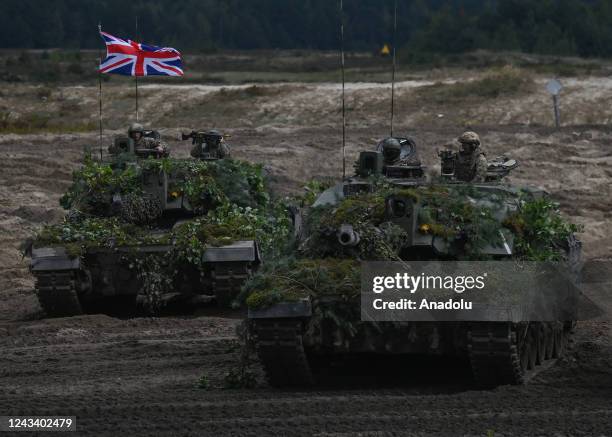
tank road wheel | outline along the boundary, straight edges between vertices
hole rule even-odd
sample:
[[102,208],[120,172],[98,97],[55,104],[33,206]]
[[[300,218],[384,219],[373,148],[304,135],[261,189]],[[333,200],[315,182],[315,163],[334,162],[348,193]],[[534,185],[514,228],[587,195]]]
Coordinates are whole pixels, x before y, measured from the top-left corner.
[[303,345],[303,322],[299,319],[261,319],[253,321],[257,353],[266,373],[270,384],[275,387],[311,386],[315,381]]
[[536,366],[538,354],[539,326],[538,322],[535,324],[530,324],[527,328],[527,334],[525,338],[526,343],[524,346],[524,350],[520,353],[525,353],[527,357],[528,370],[534,370]]
[[522,374],[526,373],[529,369],[530,364],[529,361],[529,354],[527,350],[526,344],[529,338],[525,337],[524,341],[522,341],[520,346],[519,347],[520,352],[519,353],[520,370]]
[[559,358],[563,353],[564,346],[563,335],[564,337],[563,327],[560,323],[554,323],[552,328],[553,346],[553,358]]
[[49,317],[63,317],[83,314],[83,310],[76,290],[76,272],[71,270],[63,271],[40,271],[35,273],[36,279],[36,293],[41,306]]
[[536,342],[536,348],[537,352],[536,359],[536,365],[542,365],[546,359],[546,323],[538,323],[537,335]]
[[574,328],[576,323],[575,322],[571,322],[571,324],[570,324],[566,322],[563,327],[562,330],[562,342],[563,346],[562,350],[564,354],[565,353],[569,347],[570,342],[571,340],[571,336],[574,330]]
[[477,384],[486,387],[492,387],[502,384],[519,384],[523,382],[523,367],[528,364],[519,360],[516,331],[512,329],[512,324],[504,322],[476,323],[468,333],[468,350],[473,374]]
[[505,384],[524,384],[528,371],[531,376],[535,370],[547,360],[561,355],[569,335],[561,323],[548,323],[534,322],[527,324],[516,324],[500,322],[474,324],[468,334],[468,350],[474,378],[479,385],[489,387]]
[[550,323],[543,323],[543,334],[542,341],[544,345],[544,360],[548,360],[553,358],[554,346],[554,340],[553,329]]

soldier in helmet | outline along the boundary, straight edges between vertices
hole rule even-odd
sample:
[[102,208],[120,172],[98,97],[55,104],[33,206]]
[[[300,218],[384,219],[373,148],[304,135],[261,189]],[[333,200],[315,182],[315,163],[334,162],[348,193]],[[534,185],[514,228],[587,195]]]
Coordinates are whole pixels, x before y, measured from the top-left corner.
[[[128,129],[128,136],[134,141],[134,149],[138,155],[138,151],[149,151],[153,152],[160,157],[169,155],[169,147],[159,139],[147,137],[144,136],[144,127],[139,123],[132,123]],[[108,148],[110,153],[120,153],[124,150],[116,150],[114,145]]]
[[401,165],[401,145],[399,140],[392,137],[390,137],[383,140],[382,147],[382,151],[385,165]]
[[168,146],[160,140],[158,139],[146,137],[144,135],[144,130],[143,126],[139,123],[132,123],[128,129],[128,133],[129,137],[133,139],[134,143],[135,150],[141,149],[150,150],[157,152],[159,156],[169,156],[169,151]]
[[203,134],[203,141],[194,141],[195,144],[191,151],[191,156],[195,158],[228,158],[230,155],[229,145],[225,144],[223,135],[215,130],[209,130]]
[[481,142],[477,133],[470,131],[466,131],[457,139],[461,146],[461,151],[453,153],[454,167],[454,178],[461,181],[468,182],[483,182],[486,180],[487,168],[487,160],[484,153],[480,148]]

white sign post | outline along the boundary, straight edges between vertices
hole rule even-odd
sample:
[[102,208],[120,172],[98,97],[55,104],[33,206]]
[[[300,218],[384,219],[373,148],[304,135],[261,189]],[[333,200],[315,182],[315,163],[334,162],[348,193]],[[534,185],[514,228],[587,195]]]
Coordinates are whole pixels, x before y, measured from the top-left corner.
[[559,94],[563,87],[560,82],[556,79],[552,79],[546,84],[546,88],[548,92],[552,95],[553,101],[553,108],[556,128],[560,128],[560,115],[559,111],[558,98]]

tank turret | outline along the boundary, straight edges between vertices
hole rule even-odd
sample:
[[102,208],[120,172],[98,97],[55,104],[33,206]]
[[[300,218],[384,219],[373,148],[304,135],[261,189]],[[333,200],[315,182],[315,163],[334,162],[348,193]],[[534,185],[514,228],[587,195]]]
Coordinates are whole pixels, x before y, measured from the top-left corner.
[[[262,244],[282,236],[284,231],[274,226],[282,226],[286,218],[272,206],[261,166],[235,160],[149,159],[134,161],[118,167],[115,162],[99,162],[87,157],[83,168],[75,172],[73,184],[62,199],[62,205],[69,211],[63,224],[45,226],[36,237],[31,252],[30,269],[36,279],[36,290],[42,307],[49,316],[65,316],[107,309],[107,304],[121,299],[121,305],[139,303],[146,311],[156,312],[169,302],[213,303],[229,306],[250,274],[260,264]],[[130,138],[126,143],[128,152],[132,142]]]
[[[501,263],[510,261],[555,260],[572,276],[579,273],[581,245],[574,235],[577,228],[563,219],[554,205],[542,192],[524,187],[503,186],[498,180],[516,163],[506,160],[490,163],[490,172],[497,176],[486,182],[475,184],[443,180],[427,183],[413,142],[399,138],[403,153],[399,156],[383,153],[382,149],[361,152],[355,167],[355,175],[321,193],[311,206],[301,211],[302,230],[293,258],[269,261],[246,286],[250,333],[270,382],[277,386],[309,385],[317,381],[312,365],[321,365],[321,355],[328,362],[355,353],[448,355],[468,358],[477,383],[488,386],[522,383],[528,371],[561,354],[573,324],[568,320],[518,322],[511,320],[484,322],[456,322],[416,321],[371,322],[363,319],[361,314],[361,263],[367,261],[395,261],[407,267],[422,261],[431,262],[477,260]],[[541,229],[543,222],[552,228]]]
[[[116,160],[118,157],[122,157],[122,160],[128,160],[131,158],[145,159],[150,157],[155,158],[169,157],[169,152],[166,147],[162,144],[161,134],[155,130],[145,130],[141,128],[137,131],[134,131],[131,125],[127,136],[118,136],[113,139],[113,143],[109,146],[108,150],[112,161]],[[138,141],[131,136],[138,133]],[[158,148],[159,145],[163,146]]]

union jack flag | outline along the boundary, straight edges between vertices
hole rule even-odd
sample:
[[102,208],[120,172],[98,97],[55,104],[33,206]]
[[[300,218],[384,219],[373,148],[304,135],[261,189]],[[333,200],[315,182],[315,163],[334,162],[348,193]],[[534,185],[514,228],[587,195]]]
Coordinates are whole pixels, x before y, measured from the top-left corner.
[[105,42],[107,50],[107,55],[98,68],[101,73],[108,73],[132,76],[149,76],[154,75],[177,76],[183,76],[182,61],[181,54],[177,49],[166,47],[160,47],[142,44],[131,40],[125,40],[111,35],[100,30],[100,34]]

